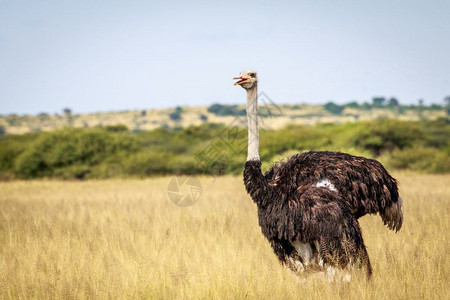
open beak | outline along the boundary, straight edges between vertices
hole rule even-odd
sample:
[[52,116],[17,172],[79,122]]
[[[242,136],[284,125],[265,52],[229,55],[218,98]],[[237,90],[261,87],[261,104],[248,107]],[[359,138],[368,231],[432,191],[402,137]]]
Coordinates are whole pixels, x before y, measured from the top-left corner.
[[243,77],[241,74],[240,76],[234,77],[233,80],[239,80],[233,84],[235,85],[239,85],[247,81],[250,78]]

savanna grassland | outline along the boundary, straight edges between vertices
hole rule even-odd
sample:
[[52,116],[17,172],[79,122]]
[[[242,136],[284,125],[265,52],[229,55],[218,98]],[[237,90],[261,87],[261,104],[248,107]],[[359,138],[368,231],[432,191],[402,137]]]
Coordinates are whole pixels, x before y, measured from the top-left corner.
[[[208,107],[204,106],[188,107],[179,107],[168,109],[151,109],[116,112],[103,112],[84,114],[73,114],[70,109],[65,109],[63,113],[41,113],[37,115],[20,115],[14,114],[0,115],[0,134],[2,129],[8,134],[21,134],[33,132],[51,131],[65,127],[84,128],[93,128],[121,124],[134,131],[144,131],[153,130],[161,127],[166,128],[187,127],[192,125],[199,126],[207,122],[226,124],[231,124],[237,115],[245,115],[245,105],[225,105],[215,104]],[[445,107],[435,104],[430,106],[398,105],[371,105],[367,103],[360,105],[355,102],[340,106],[333,104],[330,109],[327,105],[310,105],[306,104],[294,105],[283,105],[272,107],[274,103],[265,103],[263,98],[261,107],[271,106],[270,110],[276,115],[272,122],[265,124],[266,128],[275,129],[280,129],[288,125],[309,125],[321,123],[344,123],[364,120],[368,121],[383,118],[393,118],[405,121],[417,121],[423,119],[434,120],[438,118],[447,116]]]
[[369,283],[360,272],[355,271],[351,283],[329,282],[317,276],[306,279],[298,279],[279,264],[258,226],[255,206],[246,194],[240,177],[199,177],[204,191],[195,206],[184,208],[174,205],[167,197],[168,177],[141,180],[121,179],[64,182],[47,180],[0,182],[0,298],[25,299],[122,298],[178,298],[234,299],[238,298],[267,299],[446,299],[449,295],[450,261],[449,257],[450,223],[450,175],[421,175],[414,173],[396,173],[405,203],[405,221],[402,230],[396,234],[384,228],[379,216],[365,216],[360,220],[375,274]]

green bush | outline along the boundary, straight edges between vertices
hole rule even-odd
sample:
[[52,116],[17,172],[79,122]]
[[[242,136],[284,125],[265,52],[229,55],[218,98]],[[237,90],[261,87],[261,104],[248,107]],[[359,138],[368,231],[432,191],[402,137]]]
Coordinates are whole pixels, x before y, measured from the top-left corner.
[[170,174],[170,167],[168,163],[172,158],[170,154],[162,152],[147,151],[145,152],[139,152],[132,155],[127,158],[124,162],[124,170],[126,174],[133,175],[147,176],[157,174]]
[[8,178],[14,178],[14,168],[16,159],[27,149],[29,149],[36,138],[38,134],[34,133],[29,134],[21,135],[11,135],[0,138],[0,172],[5,174],[8,173]]
[[[14,170],[17,175],[24,178],[47,177],[60,177],[63,173],[65,178],[67,174],[71,174],[69,170],[61,170],[66,168],[74,170],[74,177],[79,177],[81,173],[88,173],[86,169],[100,163],[110,156],[118,155],[121,152],[135,152],[137,149],[137,145],[134,139],[129,136],[123,135],[115,135],[107,131],[100,129],[89,130],[83,129],[63,129],[49,133],[45,133],[39,136],[32,146],[18,156],[14,165]],[[74,165],[81,166],[75,170]]]
[[368,122],[362,123],[362,125],[356,134],[351,138],[353,141],[353,146],[371,151],[374,156],[378,156],[385,151],[392,151],[396,149],[401,149],[412,146],[417,143],[420,143],[424,136],[423,131],[417,123],[405,122],[387,119],[384,119],[376,122]]
[[390,168],[395,169],[406,169],[426,173],[450,173],[450,158],[449,154],[434,148],[424,147],[415,147],[402,150],[398,149],[380,159]]
[[325,110],[329,111],[331,113],[336,115],[340,115],[342,112],[344,108],[343,106],[340,106],[332,102],[329,102],[324,105]]
[[[247,129],[228,127],[216,124],[205,123],[199,126],[175,129],[158,129],[150,131],[134,132],[125,131],[123,127],[68,129],[23,135],[11,135],[0,137],[0,179],[49,177],[65,179],[101,178],[135,176],[139,177],[174,174],[203,174],[216,175],[241,173],[247,153]],[[381,159],[391,169],[408,169],[433,173],[450,172],[448,168],[450,124],[447,120],[408,122],[385,120],[339,124],[321,124],[313,126],[292,125],[279,130],[260,130],[260,155],[265,169],[272,163],[295,153],[310,150],[327,150],[347,152],[352,154]]]
[[450,145],[450,119],[445,118],[441,118],[434,121],[421,122],[421,127],[424,133],[424,145],[426,146],[438,148],[444,148]]
[[129,130],[127,126],[123,124],[120,124],[116,125],[109,125],[105,127],[106,132],[107,131],[114,132],[125,132]]

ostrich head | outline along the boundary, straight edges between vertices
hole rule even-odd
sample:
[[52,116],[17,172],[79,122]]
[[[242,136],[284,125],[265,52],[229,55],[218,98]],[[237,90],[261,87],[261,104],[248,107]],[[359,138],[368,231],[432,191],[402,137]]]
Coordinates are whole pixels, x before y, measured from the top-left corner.
[[235,80],[240,80],[236,82],[235,81],[234,85],[242,85],[240,86],[247,90],[250,89],[251,89],[256,86],[257,82],[258,81],[256,72],[251,70],[247,70],[249,71],[240,72],[242,73],[238,76],[233,78]]

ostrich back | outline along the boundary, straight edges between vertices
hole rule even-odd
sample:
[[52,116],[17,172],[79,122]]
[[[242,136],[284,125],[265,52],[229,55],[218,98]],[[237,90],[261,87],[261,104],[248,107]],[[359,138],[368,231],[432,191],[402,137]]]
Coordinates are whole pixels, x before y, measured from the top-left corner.
[[275,164],[264,176],[270,186],[287,196],[300,192],[312,185],[321,182],[329,182],[329,188],[336,190],[340,197],[350,208],[355,217],[358,218],[366,214],[380,213],[384,223],[391,229],[397,231],[401,228],[403,219],[402,208],[402,202],[398,192],[397,182],[378,161],[361,157],[338,152],[322,151],[311,151],[295,155],[286,161]]

